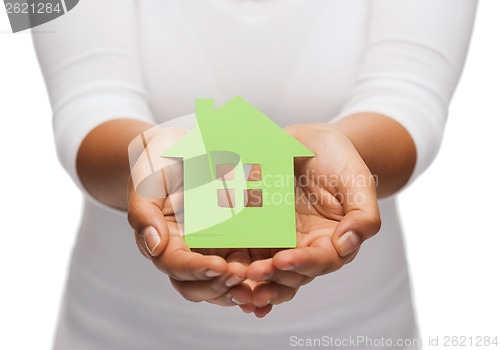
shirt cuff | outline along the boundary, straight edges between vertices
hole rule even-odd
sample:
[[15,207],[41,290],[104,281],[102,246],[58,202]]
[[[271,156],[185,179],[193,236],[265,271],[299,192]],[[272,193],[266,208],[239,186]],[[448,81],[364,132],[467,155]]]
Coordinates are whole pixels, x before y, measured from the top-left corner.
[[77,186],[82,192],[87,200],[91,201],[98,206],[116,212],[123,213],[116,209],[110,207],[96,200],[85,188],[81,182],[77,172],[76,164],[77,154],[81,144],[84,139],[94,128],[103,123],[111,120],[125,118],[139,120],[151,123],[155,123],[153,116],[148,107],[131,99],[124,96],[108,95],[102,95],[86,98],[80,98],[72,103],[57,109],[54,113],[54,121],[53,126],[58,158],[64,168]]

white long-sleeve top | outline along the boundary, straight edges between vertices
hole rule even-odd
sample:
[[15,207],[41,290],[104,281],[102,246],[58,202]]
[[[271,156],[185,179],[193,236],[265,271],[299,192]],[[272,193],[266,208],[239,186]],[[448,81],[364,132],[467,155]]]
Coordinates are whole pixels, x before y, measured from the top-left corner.
[[77,241],[75,245],[55,340],[55,349],[248,349],[263,348],[282,349],[324,336],[339,339],[359,336],[400,339],[415,337],[417,333],[402,236],[394,196],[380,202],[383,227],[378,235],[366,242],[354,262],[303,287],[291,302],[278,306],[263,320],[244,314],[237,308],[223,308],[206,303],[194,304],[184,300],[171,286],[167,278],[138,252],[125,214],[96,203],[83,189],[76,172],[76,155],[83,138],[97,125],[114,118],[134,118],[157,124],[192,113],[196,97],[214,98],[219,105],[239,94],[282,126],[298,123],[327,122],[361,111],[377,112],[393,118],[406,128],[417,146],[417,163],[410,183],[429,166],[438,151],[447,115],[448,106],[463,67],[475,15],[477,0],[162,0],[83,0],[71,11],[62,17],[33,29],[33,37],[53,109],[54,134],[60,161],[85,195],[84,211]]

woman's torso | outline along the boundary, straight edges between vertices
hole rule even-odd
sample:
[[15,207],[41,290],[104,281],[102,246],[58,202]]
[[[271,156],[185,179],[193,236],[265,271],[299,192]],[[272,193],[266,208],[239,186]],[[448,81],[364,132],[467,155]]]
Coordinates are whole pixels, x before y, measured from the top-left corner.
[[[373,339],[414,337],[415,325],[404,248],[395,201],[387,200],[380,204],[384,226],[376,237],[366,242],[354,262],[335,273],[321,277],[301,289],[292,302],[276,306],[264,320],[245,314],[237,308],[223,308],[205,303],[195,304],[183,300],[171,286],[167,277],[155,269],[136,249],[132,233],[124,215],[87,203],[73,257],[56,340],[56,348],[157,349],[195,348],[222,349],[288,348],[303,338],[321,338],[324,342],[362,335]],[[151,108],[159,123],[194,112],[194,99],[201,97],[214,98],[219,105],[239,94],[281,125],[332,120],[345,100],[346,93],[353,84],[362,59],[370,7],[368,1],[245,0],[197,1],[190,0],[162,1],[144,0],[136,3],[143,74]]]

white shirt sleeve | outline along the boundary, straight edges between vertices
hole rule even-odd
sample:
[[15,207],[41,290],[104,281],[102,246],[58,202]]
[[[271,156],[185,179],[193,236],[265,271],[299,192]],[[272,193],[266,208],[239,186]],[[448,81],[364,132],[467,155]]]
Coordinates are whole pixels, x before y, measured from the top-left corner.
[[416,166],[407,185],[414,181],[431,163],[439,150],[447,117],[449,104],[462,71],[472,31],[477,1],[473,0],[374,0],[372,4],[370,23],[368,27],[366,50],[358,78],[353,87],[348,99],[337,118],[342,118],[357,112],[374,112],[393,118],[406,128],[415,143],[417,151],[417,159]]
[[88,133],[101,123],[116,118],[130,118],[156,123],[148,104],[140,66],[137,28],[136,3],[132,0],[86,0],[80,2],[74,9],[57,19],[32,29],[35,47],[45,80],[53,111],[53,126],[58,156],[62,164],[82,191],[86,193],[78,177],[76,170],[76,157],[80,144]]

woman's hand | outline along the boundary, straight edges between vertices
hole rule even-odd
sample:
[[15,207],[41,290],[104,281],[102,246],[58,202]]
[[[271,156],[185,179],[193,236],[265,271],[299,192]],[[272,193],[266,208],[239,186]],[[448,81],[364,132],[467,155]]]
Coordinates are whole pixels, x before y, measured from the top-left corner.
[[[362,241],[376,233],[380,224],[373,179],[365,163],[378,177],[378,196],[391,195],[404,185],[412,173],[416,157],[415,145],[407,131],[391,118],[373,113],[360,113],[342,119],[333,126],[324,124],[300,125],[288,128],[289,132],[317,155],[312,159],[299,159],[296,163],[296,177],[301,180],[297,188],[297,210],[298,248],[285,250],[259,249],[190,250],[178,234],[182,218],[177,201],[182,188],[181,171],[157,171],[148,178],[156,196],[144,195],[141,188],[138,194],[130,179],[128,144],[140,132],[149,133],[150,124],[130,119],[117,119],[101,124],[89,133],[80,146],[77,159],[77,171],[83,185],[97,200],[116,208],[129,211],[129,220],[135,232],[139,249],[161,270],[169,275],[174,286],[187,299],[195,301],[205,300],[222,305],[240,305],[245,312],[253,312],[261,318],[271,311],[272,306],[292,299],[300,286],[311,281],[315,276],[334,271],[353,259]],[[187,130],[166,129],[158,131],[148,142],[148,149],[158,156],[184,135]],[[131,177],[152,170],[146,151],[139,156],[143,164],[136,164]],[[170,190],[165,189],[165,183],[170,183]]]
[[[137,245],[142,254],[153,262],[156,267],[169,276],[172,284],[183,297],[194,302],[206,301],[225,306],[231,306],[248,302],[251,298],[251,290],[247,284],[241,284],[246,278],[246,269],[250,261],[247,250],[233,249],[217,249],[191,251],[185,243],[180,233],[182,222],[182,194],[183,188],[182,167],[181,163],[160,159],[160,154],[178,141],[188,131],[180,129],[164,129],[156,132],[147,143],[147,148],[142,152],[132,170],[132,175],[129,182],[128,211],[129,221],[134,230]],[[151,158],[166,162],[159,166],[151,165]],[[151,167],[161,170],[151,173]],[[145,179],[139,185],[138,179]],[[169,170],[165,172],[165,164]],[[136,180],[135,187],[132,178]]]
[[267,304],[278,304],[292,299],[301,286],[312,281],[317,276],[327,274],[337,270],[354,259],[363,241],[375,235],[380,230],[381,222],[377,201],[376,181],[349,138],[330,125],[320,124],[291,126],[287,131],[316,154],[315,158],[298,158],[295,163],[297,248],[281,250],[267,259],[253,262],[248,268],[247,277],[260,283],[253,289],[252,303],[262,308]]

